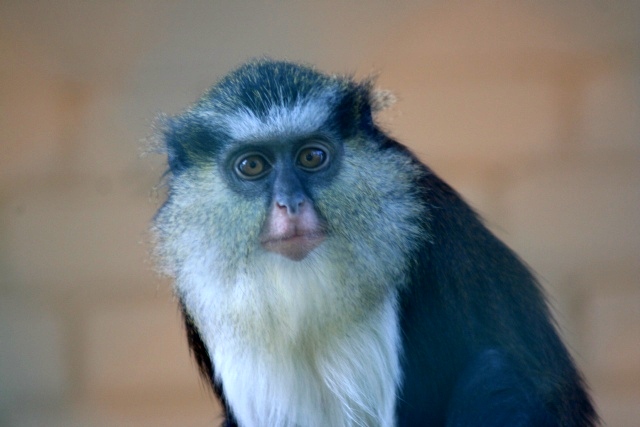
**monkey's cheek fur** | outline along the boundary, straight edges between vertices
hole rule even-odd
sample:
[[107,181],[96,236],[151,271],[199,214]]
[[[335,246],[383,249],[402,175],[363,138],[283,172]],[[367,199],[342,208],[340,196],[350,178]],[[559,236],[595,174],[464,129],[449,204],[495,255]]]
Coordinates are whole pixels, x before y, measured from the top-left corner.
[[265,250],[279,254],[294,261],[300,261],[305,258],[308,254],[320,245],[325,239],[324,233],[310,233],[308,234],[298,234],[285,238],[268,240],[261,242],[262,245]]

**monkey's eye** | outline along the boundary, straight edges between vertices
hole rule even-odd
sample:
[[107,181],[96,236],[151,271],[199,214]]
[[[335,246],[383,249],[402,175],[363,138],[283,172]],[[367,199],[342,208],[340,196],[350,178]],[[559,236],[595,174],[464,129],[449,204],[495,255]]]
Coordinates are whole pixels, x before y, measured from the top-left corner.
[[323,149],[315,146],[309,146],[311,147],[306,147],[299,151],[297,158],[297,164],[302,168],[311,171],[317,170],[324,166],[327,162],[328,156],[327,152]]
[[258,154],[250,154],[243,157],[240,157],[236,163],[235,167],[237,172],[242,178],[249,179],[253,179],[258,178],[268,171],[271,167],[267,160],[262,156]]

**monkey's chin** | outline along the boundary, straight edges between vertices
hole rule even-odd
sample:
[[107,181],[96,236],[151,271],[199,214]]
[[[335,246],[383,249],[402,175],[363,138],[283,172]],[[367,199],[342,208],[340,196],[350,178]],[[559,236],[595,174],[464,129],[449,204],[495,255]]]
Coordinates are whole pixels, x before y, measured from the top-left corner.
[[307,234],[303,235],[296,235],[288,238],[267,240],[262,242],[262,245],[265,250],[279,254],[294,261],[301,261],[313,250],[323,242],[325,238],[324,234]]

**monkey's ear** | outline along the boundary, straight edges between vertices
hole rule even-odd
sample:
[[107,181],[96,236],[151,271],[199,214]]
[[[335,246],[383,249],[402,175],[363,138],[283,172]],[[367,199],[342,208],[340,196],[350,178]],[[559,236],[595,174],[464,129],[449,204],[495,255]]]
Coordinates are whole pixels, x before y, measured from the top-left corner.
[[154,135],[151,139],[148,148],[150,152],[161,154],[166,154],[169,168],[172,174],[176,174],[186,168],[185,158],[181,144],[177,141],[182,127],[180,120],[169,116],[165,114],[159,114],[156,118],[153,125]]
[[395,103],[397,99],[395,95],[391,91],[378,89],[373,89],[370,94],[370,102],[373,115],[374,114],[380,111],[387,109]]
[[397,101],[396,96],[390,91],[376,88],[376,82],[378,77],[377,73],[372,73],[364,79],[360,84],[361,88],[367,93],[368,102],[370,106],[373,115],[390,107]]
[[186,168],[185,156],[181,145],[177,142],[176,121],[171,121],[170,131],[165,132],[164,138],[168,164],[171,171],[174,175]]

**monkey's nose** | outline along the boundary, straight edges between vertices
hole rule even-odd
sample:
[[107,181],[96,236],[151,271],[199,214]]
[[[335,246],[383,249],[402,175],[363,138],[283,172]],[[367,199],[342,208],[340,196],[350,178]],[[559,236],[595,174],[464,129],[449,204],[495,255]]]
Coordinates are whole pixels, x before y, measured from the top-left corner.
[[305,203],[305,197],[300,194],[295,194],[297,195],[292,195],[288,197],[283,197],[276,200],[276,205],[281,209],[286,209],[288,215],[294,216],[298,214],[301,206]]

